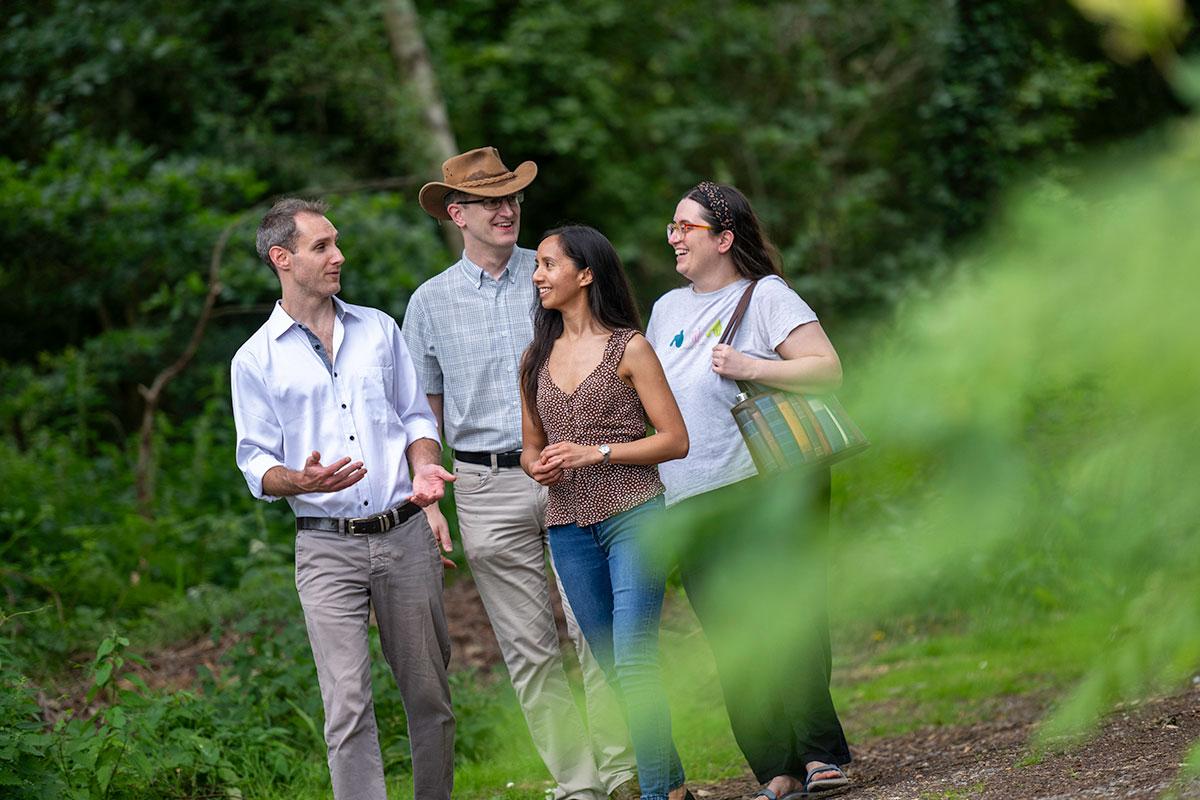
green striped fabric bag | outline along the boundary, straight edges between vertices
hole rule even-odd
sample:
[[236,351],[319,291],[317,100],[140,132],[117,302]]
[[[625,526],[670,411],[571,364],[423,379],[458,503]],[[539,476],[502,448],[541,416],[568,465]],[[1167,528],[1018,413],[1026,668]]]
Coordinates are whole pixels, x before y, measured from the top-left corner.
[[[796,468],[825,467],[861,452],[869,446],[869,442],[833,394],[822,395],[793,393],[744,381],[736,381],[740,391],[731,412],[760,474],[776,473]],[[757,281],[753,281],[745,290],[719,342],[730,345],[747,309]]]

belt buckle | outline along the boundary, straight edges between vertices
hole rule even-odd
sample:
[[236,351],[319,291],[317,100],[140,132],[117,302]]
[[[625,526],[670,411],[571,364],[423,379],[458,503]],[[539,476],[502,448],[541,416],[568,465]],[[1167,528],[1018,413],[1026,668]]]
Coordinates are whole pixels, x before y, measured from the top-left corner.
[[[354,518],[349,520],[347,528],[350,535],[365,535],[382,532],[384,523],[384,516],[383,514],[365,518]],[[361,526],[365,528],[371,523],[378,523],[378,529],[373,531],[371,530],[356,530],[356,526]]]

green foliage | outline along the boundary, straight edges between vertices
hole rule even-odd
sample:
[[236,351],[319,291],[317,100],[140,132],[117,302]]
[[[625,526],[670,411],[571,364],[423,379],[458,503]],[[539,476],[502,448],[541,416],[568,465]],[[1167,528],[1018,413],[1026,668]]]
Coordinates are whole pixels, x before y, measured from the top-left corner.
[[[404,104],[387,48],[379,5],[363,0],[349,0],[332,5],[306,0],[283,7],[268,3],[219,2],[192,4],[160,0],[86,0],[79,2],[16,0],[6,8],[5,35],[0,38],[0,74],[7,76],[0,88],[0,151],[22,161],[39,162],[56,141],[81,131],[106,144],[127,135],[140,142],[161,146],[165,153],[202,153],[231,163],[267,165],[263,171],[287,185],[298,186],[318,175],[337,175],[339,163],[396,173],[411,149],[402,147],[412,112]],[[252,32],[270,31],[274,45],[264,49]]]
[[[113,632],[103,637],[86,669],[89,687],[80,705],[50,725],[44,722],[31,685],[18,668],[23,649],[0,637],[0,786],[11,787],[18,797],[109,798],[159,796],[253,796],[298,782],[319,785],[325,782],[321,699],[286,553],[260,546],[242,565],[243,579],[235,594],[197,593],[188,606],[208,609],[207,624],[214,639],[231,638],[234,643],[220,659],[218,673],[202,667],[194,691],[152,691],[130,665],[147,663],[129,650],[129,637]],[[485,760],[508,741],[497,721],[523,726],[510,690],[498,692],[481,686],[471,672],[452,676],[452,689],[461,722],[457,734],[457,757],[462,761]],[[388,773],[397,774],[409,771],[407,728],[402,704],[375,637],[372,641],[376,710]]]
[[[0,652],[5,664],[5,692],[3,724],[0,730],[0,781],[15,792],[15,797],[128,798],[151,796],[189,796],[218,789],[221,797],[240,798],[239,779],[228,756],[228,732],[218,730],[218,708],[188,693],[165,696],[150,694],[139,676],[124,669],[128,663],[141,660],[126,649],[130,640],[113,632],[102,640],[88,672],[91,685],[86,698],[90,708],[68,712],[47,731],[29,690],[8,664],[7,642],[0,639]],[[260,734],[253,743],[267,749],[285,747]],[[256,729],[239,732],[245,740],[255,739]],[[105,700],[102,706],[92,711],[90,704],[97,698]]]
[[[52,796],[59,786],[44,767],[53,742],[41,719],[41,710],[35,699],[35,687],[21,674],[9,653],[11,642],[0,628],[0,787],[4,787],[5,794],[16,792],[19,796],[38,797]],[[0,626],[9,619],[1,618]]]
[[[944,259],[951,239],[980,225],[998,189],[1091,135],[1079,122],[1093,119],[1118,88],[1129,95],[1156,82],[1142,73],[1135,87],[1124,83],[1135,70],[1116,70],[1097,50],[1094,31],[1066,4],[1050,7],[1027,0],[992,0],[967,4],[922,0],[896,0],[864,10],[827,3],[657,3],[592,0],[571,6],[546,1],[502,8],[490,3],[426,5],[424,27],[448,95],[452,119],[464,145],[491,142],[542,166],[525,215],[546,227],[564,217],[597,224],[612,236],[628,262],[656,292],[673,280],[660,230],[679,196],[703,177],[731,181],[748,192],[783,253],[786,269],[803,295],[827,313],[875,302]],[[1171,107],[1160,90],[1158,113]]]
[[[891,0],[869,9],[823,2],[459,2],[420,2],[417,9],[460,147],[497,144],[511,164],[532,157],[541,169],[525,210],[526,239],[564,218],[596,224],[617,242],[646,304],[675,281],[661,229],[679,195],[702,177],[730,181],[747,190],[782,252],[789,278],[827,321],[894,300],[900,321],[871,333],[886,342],[847,391],[877,447],[841,472],[836,491],[847,549],[838,563],[835,608],[852,631],[877,631],[887,639],[974,624],[985,614],[1015,625],[1109,615],[1113,658],[1084,681],[1053,730],[1076,730],[1105,701],[1174,683],[1195,659],[1194,602],[1169,590],[1194,580],[1188,491],[1160,494],[1188,471],[1180,446],[1195,429],[1160,409],[1189,407],[1187,319],[1156,302],[1195,288],[1169,267],[1195,262],[1188,239],[1166,250],[1197,205],[1186,187],[1195,165],[1183,155],[1145,171],[1180,174],[1163,205],[1130,181],[1068,189],[1080,147],[1140,129],[1179,110],[1164,81],[1145,65],[1113,66],[1102,55],[1094,29],[1069,7],[1022,0]],[[331,213],[348,257],[344,297],[401,316],[411,289],[452,260],[413,195],[430,170],[424,119],[389,51],[381,4],[362,0],[316,3],[13,0],[0,27],[0,486],[0,579],[6,607],[0,646],[0,785],[26,796],[256,795],[323,783],[320,701],[291,577],[288,508],[251,501],[233,467],[227,363],[234,350],[266,317],[279,285],[252,252],[257,214],[276,194],[392,176],[410,179],[402,191],[335,193]],[[145,386],[181,353],[202,305],[215,246],[226,230],[217,307],[194,361],[165,394],[150,443],[157,491],[151,521],[134,512],[133,476]],[[511,696],[456,676],[460,758],[481,761],[525,743]],[[201,635],[231,645],[192,693],[142,688],[129,651]],[[1015,232],[967,255],[961,276],[936,293],[910,288],[913,275],[941,283],[955,247],[992,217],[996,197],[1029,174],[1041,176],[1035,199],[1018,206]],[[401,773],[407,758],[403,710],[381,658],[375,657],[377,705],[388,766]],[[33,687],[62,685],[71,662],[90,674],[92,700],[46,724]],[[975,686],[1027,687],[1014,664]],[[777,523],[795,518],[800,508],[759,503]],[[728,770],[726,742],[713,745],[713,771]],[[767,584],[793,585],[783,563]],[[1055,669],[1078,675],[1065,653]]]
[[142,375],[164,358],[170,335],[194,318],[205,289],[209,253],[217,234],[229,220],[219,209],[241,209],[265,188],[246,168],[189,154],[163,158],[148,147],[123,137],[111,145],[101,144],[81,134],[58,141],[38,163],[0,160],[0,240],[6,254],[0,270],[0,284],[7,306],[2,357],[27,357],[54,343],[81,342],[99,332],[107,336],[88,342],[107,366],[141,367]]

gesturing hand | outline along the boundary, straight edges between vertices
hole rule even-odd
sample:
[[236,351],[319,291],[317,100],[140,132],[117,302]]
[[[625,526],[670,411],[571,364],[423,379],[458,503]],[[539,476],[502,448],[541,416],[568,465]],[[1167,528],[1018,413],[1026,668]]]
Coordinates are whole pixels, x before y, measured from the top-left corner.
[[318,492],[327,493],[340,491],[356,483],[365,476],[366,470],[361,461],[352,463],[349,457],[342,458],[326,467],[321,465],[319,452],[314,450],[306,461],[302,470],[296,474],[295,484],[305,492]]
[[418,506],[425,507],[441,499],[445,495],[444,483],[456,481],[455,476],[447,471],[439,464],[431,463],[422,465],[416,469],[412,478],[413,490],[410,500]]

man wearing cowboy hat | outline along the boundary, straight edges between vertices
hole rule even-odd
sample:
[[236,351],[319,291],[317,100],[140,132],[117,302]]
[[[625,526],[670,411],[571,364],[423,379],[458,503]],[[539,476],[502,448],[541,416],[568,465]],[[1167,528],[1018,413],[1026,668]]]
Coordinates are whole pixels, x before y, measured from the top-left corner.
[[[455,501],[464,549],[536,747],[558,785],[554,798],[602,800],[619,787],[621,796],[635,788],[633,756],[616,702],[564,599],[568,628],[582,665],[590,726],[585,725],[576,707],[563,668],[546,569],[547,537],[544,522],[546,491],[520,469],[521,413],[518,378],[520,357],[532,338],[532,310],[538,298],[532,282],[535,252],[517,246],[524,189],[534,180],[538,167],[530,160],[509,171],[495,148],[485,146],[451,158],[443,164],[443,180],[426,184],[420,191],[419,203],[433,218],[451,221],[463,233],[464,249],[461,259],[414,291],[403,321],[403,333],[445,440],[455,451]],[[445,542],[447,523],[435,504],[426,509],[434,529]]]

